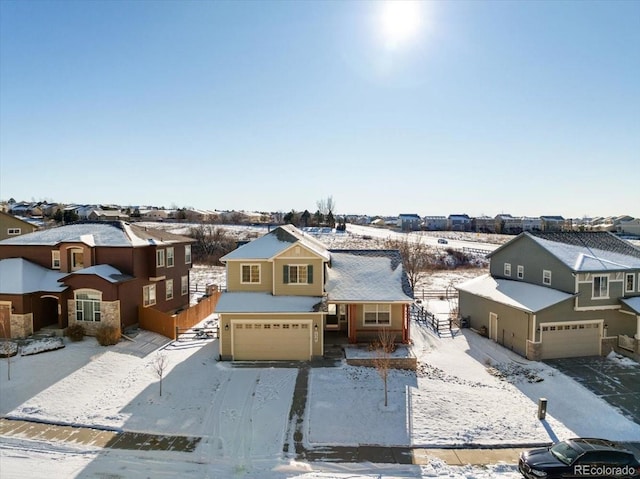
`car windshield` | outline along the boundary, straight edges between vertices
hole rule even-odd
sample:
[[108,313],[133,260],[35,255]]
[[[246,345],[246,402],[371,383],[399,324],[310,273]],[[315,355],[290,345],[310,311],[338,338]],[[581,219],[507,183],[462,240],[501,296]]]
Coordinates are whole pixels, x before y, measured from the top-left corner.
[[567,442],[561,442],[549,448],[552,455],[565,464],[570,464],[578,457],[579,453],[576,449],[572,448]]

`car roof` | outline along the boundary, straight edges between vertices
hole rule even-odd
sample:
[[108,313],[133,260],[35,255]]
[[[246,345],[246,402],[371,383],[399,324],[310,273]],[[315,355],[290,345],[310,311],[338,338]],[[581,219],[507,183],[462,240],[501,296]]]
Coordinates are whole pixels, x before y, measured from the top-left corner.
[[624,448],[620,446],[620,445],[609,440],[596,438],[573,438],[566,441],[571,444],[571,446],[583,452],[596,450],[599,451],[606,451],[629,452]]

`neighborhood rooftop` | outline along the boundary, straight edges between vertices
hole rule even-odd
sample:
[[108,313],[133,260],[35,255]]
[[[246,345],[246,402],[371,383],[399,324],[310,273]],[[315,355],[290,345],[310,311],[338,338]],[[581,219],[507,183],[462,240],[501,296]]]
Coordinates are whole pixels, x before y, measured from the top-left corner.
[[191,241],[190,238],[159,230],[150,229],[120,221],[111,222],[79,222],[60,227],[41,230],[28,234],[12,237],[2,241],[3,244],[12,245],[44,245],[53,246],[66,242],[80,242],[92,246],[127,247],[135,247],[178,242]]

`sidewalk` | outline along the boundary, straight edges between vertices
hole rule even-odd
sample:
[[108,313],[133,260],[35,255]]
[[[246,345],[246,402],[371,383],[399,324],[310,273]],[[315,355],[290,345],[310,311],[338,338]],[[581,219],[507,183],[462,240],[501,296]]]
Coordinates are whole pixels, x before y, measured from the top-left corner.
[[[143,433],[108,431],[83,427],[59,425],[0,418],[0,436],[50,442],[62,442],[99,448],[137,450],[191,452],[195,450],[201,438],[180,436],[155,435]],[[398,447],[359,446],[361,447],[332,447],[325,450],[321,448],[301,451],[300,459],[351,462],[364,462],[427,465],[430,459],[437,458],[450,465],[485,465],[503,462],[515,464],[521,449],[417,449]]]

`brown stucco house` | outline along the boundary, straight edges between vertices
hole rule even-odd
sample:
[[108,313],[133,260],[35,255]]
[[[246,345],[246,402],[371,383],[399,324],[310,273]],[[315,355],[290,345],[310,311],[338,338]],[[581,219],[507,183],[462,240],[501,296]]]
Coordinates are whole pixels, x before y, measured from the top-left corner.
[[281,226],[227,254],[220,260],[226,265],[227,289],[220,297],[216,309],[220,319],[220,356],[222,360],[308,360],[324,356],[325,334],[340,335],[352,343],[375,340],[381,328],[390,330],[398,340],[409,342],[409,306],[413,300],[413,294],[398,250],[330,250],[313,237],[290,225]]
[[43,328],[62,330],[74,323],[83,324],[90,335],[101,325],[116,325],[122,329],[138,324],[138,307],[152,307],[164,312],[170,312],[189,306],[189,273],[191,266],[191,239],[186,237],[122,222],[82,222],[44,230],[0,241],[0,314],[8,337],[25,337]]
[[483,331],[496,342],[532,360],[609,354],[612,349],[633,354],[640,354],[640,249],[608,232],[524,232],[490,254],[490,274],[481,276],[458,286],[460,316],[469,318],[471,327]]

